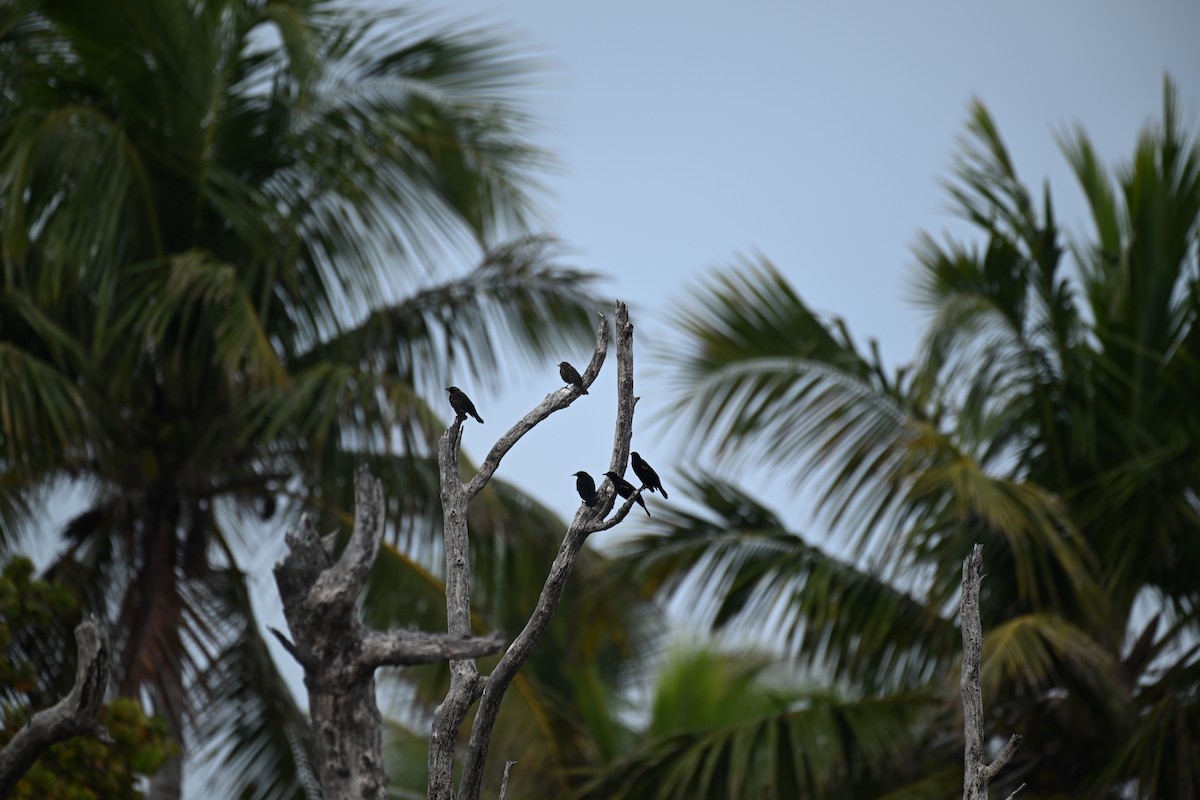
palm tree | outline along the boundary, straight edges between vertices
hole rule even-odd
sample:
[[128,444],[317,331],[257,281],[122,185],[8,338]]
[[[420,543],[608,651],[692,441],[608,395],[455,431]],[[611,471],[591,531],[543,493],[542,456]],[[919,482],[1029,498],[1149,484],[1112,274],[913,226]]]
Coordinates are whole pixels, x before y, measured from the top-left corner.
[[[705,648],[671,651],[652,688],[647,722],[633,746],[572,796],[616,800],[663,797],[744,797],[767,798],[879,796],[896,785],[898,777],[911,776],[922,763],[911,761],[911,738],[929,729],[928,701],[918,696],[856,697],[836,688],[802,685],[781,675],[775,658],[754,652],[731,653]],[[935,779],[944,786],[948,776],[942,774]]]
[[[713,594],[706,618],[717,628],[752,624],[818,678],[880,700],[914,692],[955,708],[957,641],[954,616],[961,562],[976,541],[985,545],[983,682],[991,735],[1021,732],[1027,739],[995,788],[1004,794],[1027,782],[1026,797],[1192,797],[1200,786],[1200,621],[1200,403],[1200,147],[1180,127],[1175,90],[1166,83],[1163,121],[1142,133],[1133,159],[1110,177],[1081,130],[1060,139],[1091,212],[1096,236],[1064,246],[1047,186],[1039,205],[1020,181],[993,121],[982,105],[974,106],[951,193],[957,208],[982,234],[979,245],[921,237],[914,294],[930,318],[920,355],[911,366],[888,371],[874,346],[860,348],[841,321],[818,316],[766,260],[715,275],[675,317],[687,340],[667,355],[678,400],[673,411],[725,468],[765,461],[815,492],[818,510],[866,567],[840,562],[777,523],[734,486],[706,476],[692,476],[692,494],[708,511],[656,517],[657,532],[630,543],[623,562],[647,590]],[[934,778],[960,766],[955,715],[943,712],[907,743],[921,775],[896,774],[895,796],[946,797],[961,791]],[[839,729],[823,727],[791,745],[816,748]]]
[[[241,563],[261,531],[280,528],[302,508],[320,508],[330,526],[347,513],[352,465],[365,461],[386,480],[397,536],[440,520],[432,452],[444,416],[424,401],[453,372],[492,386],[513,369],[590,341],[591,276],[558,264],[554,241],[531,235],[541,153],[529,140],[529,124],[514,95],[529,67],[508,46],[478,31],[453,33],[401,10],[323,0],[141,0],[113,5],[77,0],[19,0],[0,10],[0,542],[10,551],[36,532],[35,511],[60,487],[83,488],[90,500],[61,532],[65,550],[50,571],[83,587],[92,607],[115,624],[120,690],[147,700],[184,742],[222,743],[231,793],[286,798],[302,794],[305,724],[261,637]],[[437,265],[472,258],[479,266],[454,275]]]

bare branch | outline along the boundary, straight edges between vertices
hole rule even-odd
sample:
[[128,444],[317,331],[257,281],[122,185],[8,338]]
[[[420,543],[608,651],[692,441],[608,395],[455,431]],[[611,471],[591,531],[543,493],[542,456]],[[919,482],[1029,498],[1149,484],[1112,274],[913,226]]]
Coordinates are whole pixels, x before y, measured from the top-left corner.
[[[478,471],[467,484],[466,493],[468,501],[481,491],[499,466],[503,457],[522,437],[554,412],[564,409],[581,396],[581,390],[576,387],[569,386],[554,391],[506,432],[495,444],[485,458]],[[609,344],[610,334],[607,318],[601,313],[598,326],[594,353],[582,376],[585,388],[594,381],[605,360]]]
[[1025,788],[1027,784],[1023,783],[1015,789],[1005,800],[1012,800]]
[[[629,319],[627,305],[618,302],[616,316],[617,338],[617,416],[614,428],[614,438],[609,470],[623,477],[629,461],[635,406],[640,398],[634,395],[633,377],[634,373],[633,326]],[[610,485],[608,489],[602,487],[599,497],[601,512],[590,528],[588,534],[599,532],[612,528],[627,516],[636,501],[630,498],[614,516],[606,521],[601,521],[615,502],[616,494]]]
[[505,800],[509,778],[510,770],[513,765],[518,763],[514,760],[505,761],[505,765],[502,782],[499,795],[499,800]]
[[[491,734],[503,697],[509,685],[546,630],[560,601],[573,566],[586,539],[611,504],[614,493],[602,497],[602,503],[595,508],[581,507],[567,530],[534,609],[527,622],[486,680],[472,726],[458,796],[459,800],[477,800],[481,793],[483,769],[487,757]],[[633,396],[633,326],[629,320],[627,305],[618,302],[616,313],[616,325],[618,333],[618,413],[611,461],[614,471],[625,469],[620,457],[628,458],[635,400]],[[602,325],[603,342],[607,345],[607,325]],[[631,498],[623,507],[626,515],[633,502]]]
[[994,760],[991,764],[987,765],[984,769],[986,782],[990,782],[993,777],[1008,764],[1023,740],[1023,736],[1019,734],[1013,734],[1001,752]]
[[629,318],[628,309],[624,303],[618,302],[615,319],[617,342],[617,417],[614,433],[613,449],[610,461],[610,470],[623,477],[629,458],[632,433],[634,409],[639,398],[634,395],[634,370],[633,325]]
[[[466,515],[467,505],[494,474],[504,456],[526,433],[551,414],[565,408],[582,395],[578,387],[566,387],[554,391],[503,435],[490,450],[476,474],[465,484],[461,481],[459,459],[462,419],[457,419],[439,440],[439,465],[443,511],[443,530],[446,565],[447,628],[450,636],[467,637],[472,633],[471,619],[469,538]],[[454,659],[450,661],[451,681],[446,697],[435,709],[431,730],[429,760],[429,797],[433,800],[449,800],[453,795],[453,775],[457,735],[471,707],[484,691],[485,680],[479,675],[475,661],[468,659]],[[602,314],[597,329],[595,352],[582,374],[584,389],[593,383],[606,358],[610,337],[608,321]]]
[[[447,627],[449,636],[463,638],[471,636],[470,562],[466,510],[469,498],[459,475],[459,456],[462,433],[462,418],[457,418],[439,440],[439,463],[446,572]],[[469,659],[451,659],[450,664],[450,686],[444,699],[434,710],[428,755],[429,795],[431,800],[450,800],[453,790],[453,774],[457,734],[471,706],[482,692],[482,681],[474,661]]]
[[472,658],[494,654],[504,647],[503,633],[494,632],[485,637],[456,637],[449,634],[404,630],[394,630],[386,632],[371,631],[365,635],[361,657],[363,662],[371,667],[388,666],[407,666],[456,659]]
[[95,620],[87,618],[75,628],[78,657],[75,683],[70,692],[54,706],[36,713],[0,753],[0,797],[6,797],[24,774],[51,745],[89,732],[111,745],[113,739],[97,722],[96,717],[103,702],[108,683],[111,652],[107,631]]
[[302,655],[291,641],[280,631],[274,627],[268,625],[268,630],[288,653],[302,666],[309,666],[302,661]]
[[309,597],[309,602],[316,606],[324,607],[334,605],[344,608],[353,608],[377,556],[384,528],[384,506],[381,482],[370,477],[365,466],[360,466],[356,472],[355,487],[355,522],[349,541],[340,558],[332,567],[322,573]]
[[636,502],[637,493],[626,500],[617,510],[612,516],[604,520],[594,520],[589,526],[587,530],[587,535],[606,531],[614,527],[622,521],[630,513]]
[[[335,563],[326,542],[318,536],[306,514],[302,519],[298,534],[287,534],[288,555],[273,569],[292,636],[291,641],[273,628],[272,633],[304,668],[314,737],[316,771],[325,797],[386,798],[388,778],[383,765],[381,741],[382,722],[375,696],[375,670],[382,665],[400,666],[493,653],[504,647],[501,633],[480,637],[410,631],[375,632],[363,627],[356,602],[379,550],[384,528],[385,507],[382,484],[361,467],[355,474],[355,522],[348,545]],[[450,484],[450,491],[461,491],[461,484]]]
[[985,721],[983,709],[981,681],[982,647],[982,627],[980,617],[979,598],[981,578],[982,545],[976,543],[971,554],[963,563],[960,614],[963,643],[963,659],[960,686],[964,710],[964,800],[988,800],[988,782],[1009,762],[1022,740],[1020,734],[1014,734],[998,757],[990,765],[985,763]]

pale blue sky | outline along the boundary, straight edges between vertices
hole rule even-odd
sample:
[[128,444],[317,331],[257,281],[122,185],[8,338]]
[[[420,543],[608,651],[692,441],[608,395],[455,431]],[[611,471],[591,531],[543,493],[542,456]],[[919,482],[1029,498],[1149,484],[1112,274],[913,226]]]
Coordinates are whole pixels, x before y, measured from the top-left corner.
[[[632,303],[639,331],[636,448],[656,465],[670,491],[675,463],[693,461],[647,422],[663,405],[646,343],[661,334],[664,311],[711,268],[756,250],[775,262],[814,308],[845,317],[859,339],[875,336],[892,364],[906,361],[916,348],[920,319],[903,298],[916,233],[953,226],[942,187],[972,97],[982,98],[995,116],[1025,178],[1034,188],[1050,177],[1061,214],[1082,230],[1081,202],[1053,140],[1055,130],[1080,122],[1106,160],[1131,154],[1137,131],[1160,110],[1163,72],[1176,78],[1189,120],[1200,117],[1200,2],[921,2],[860,4],[761,2],[608,2],[447,0],[426,6],[441,18],[472,21],[522,42],[545,63],[530,107],[545,123],[543,143],[556,154],[561,169],[549,178],[548,228],[574,250],[573,263],[608,276],[607,291]],[[579,507],[571,474],[581,468],[597,476],[607,468],[615,409],[614,369],[611,361],[590,395],[537,428],[507,456],[499,472],[569,519]],[[474,399],[487,424],[468,423],[465,447],[478,460],[503,430],[561,383],[550,366],[543,380],[518,380],[498,396],[456,378]],[[806,505],[785,483],[744,475],[744,483],[800,530],[813,531]],[[269,571],[281,543],[276,541],[256,558],[251,580],[264,619],[281,618]],[[300,685],[297,669],[277,650],[280,665]],[[203,779],[190,775],[188,796],[199,796]],[[580,365],[587,353],[562,355]],[[621,527],[634,531],[640,511]],[[616,533],[596,537],[601,546]]]
[[[662,335],[664,313],[713,266],[730,264],[739,253],[762,253],[788,276],[811,307],[844,317],[860,340],[874,336],[893,365],[907,360],[916,348],[920,319],[904,298],[915,235],[954,226],[939,180],[946,178],[972,97],[989,106],[1026,181],[1036,189],[1049,177],[1061,218],[1080,233],[1087,229],[1080,199],[1054,141],[1055,132],[1080,123],[1106,161],[1127,158],[1142,124],[1159,113],[1164,72],[1176,80],[1193,131],[1200,116],[1200,3],[1195,0],[1059,0],[855,2],[660,2],[541,0],[446,0],[418,5],[442,19],[470,21],[519,42],[544,63],[529,107],[545,123],[541,142],[557,156],[560,169],[548,177],[547,228],[572,248],[574,264],[608,276],[607,291],[632,303],[639,332],[637,449],[657,466],[669,490],[676,487],[673,464],[695,461],[647,421],[664,407],[646,343]],[[607,466],[614,412],[614,372],[611,362],[591,394],[541,426],[507,456],[498,475],[520,485],[568,519],[578,507],[571,473],[584,468],[597,477]],[[467,424],[466,448],[477,460],[507,427],[560,383],[552,366],[541,381],[521,380],[496,397],[461,379],[488,424]],[[813,530],[805,503],[784,483],[745,474],[743,482],[798,529]],[[281,542],[275,541],[253,560],[251,582],[265,620],[281,617],[269,570]],[[55,530],[80,499],[67,493],[47,513],[47,528]],[[188,796],[200,796],[203,780],[190,775]],[[289,658],[280,657],[285,672],[298,674]],[[579,365],[587,353],[561,355]]]
[[[634,303],[640,332],[654,332],[665,310],[713,266],[728,265],[738,253],[761,252],[785,272],[811,307],[844,317],[858,338],[876,337],[892,364],[906,361],[916,348],[920,318],[904,298],[916,233],[956,228],[942,189],[972,98],[981,98],[995,116],[1022,175],[1035,191],[1049,177],[1061,218],[1080,233],[1086,231],[1081,199],[1055,143],[1055,133],[1077,123],[1087,130],[1102,157],[1126,159],[1144,122],[1159,114],[1164,72],[1176,79],[1188,121],[1200,118],[1200,2],[1179,2],[831,3],[791,2],[604,2],[449,0],[438,5],[437,16],[484,25],[521,42],[545,64],[530,106],[545,123],[544,142],[557,156],[561,169],[550,177],[549,229],[572,247],[574,264],[609,275],[607,290]],[[593,393],[540,428],[507,457],[500,471],[568,518],[577,508],[571,472],[603,472],[611,443],[614,379],[611,366]],[[477,459],[505,428],[559,383],[552,367],[543,381],[518,382],[498,397],[462,382],[489,423],[467,433],[466,448]],[[634,446],[657,466],[670,490],[673,463],[691,461],[647,421],[663,406],[646,346],[638,350],[639,417]],[[757,476],[749,482],[798,529],[811,529],[806,507],[784,483],[761,485]],[[563,354],[578,364],[585,353]]]
[[[547,177],[546,228],[572,249],[571,263],[606,276],[604,290],[631,303],[639,333],[635,448],[657,467],[669,491],[675,485],[674,464],[696,462],[652,421],[666,403],[647,343],[663,339],[665,313],[713,267],[729,265],[740,254],[762,253],[780,268],[812,308],[845,318],[858,340],[875,337],[892,365],[906,362],[916,349],[921,319],[905,298],[913,241],[920,230],[964,229],[950,214],[943,187],[973,97],[989,106],[1027,183],[1036,190],[1049,177],[1060,219],[1082,234],[1087,228],[1080,195],[1055,144],[1055,133],[1080,123],[1108,162],[1128,158],[1141,126],[1160,113],[1163,75],[1175,79],[1193,131],[1200,120],[1200,1],[1186,0],[969,3],[949,0],[885,3],[739,2],[565,2],[561,0],[445,0],[414,6],[438,20],[482,28],[516,43],[542,65],[527,96],[529,110],[543,122],[540,140],[555,156],[559,167]],[[525,488],[568,520],[578,508],[572,473],[583,468],[598,477],[607,467],[615,405],[615,371],[610,363],[590,395],[537,428],[508,455],[497,474]],[[502,432],[561,382],[550,366],[543,379],[516,379],[498,396],[464,376],[454,380],[472,396],[487,425],[469,425],[464,446],[478,460]],[[734,475],[798,530],[815,532],[806,502],[784,481]],[[47,512],[46,529],[56,530],[83,499],[70,492]],[[268,587],[274,548],[256,558]],[[34,550],[52,550],[57,542],[47,536]],[[587,352],[561,354],[581,365]]]
[[[738,254],[761,253],[782,269],[812,308],[844,317],[860,341],[875,336],[892,365],[905,362],[916,349],[921,319],[904,298],[916,233],[962,227],[948,213],[943,187],[971,100],[978,97],[990,108],[1027,183],[1036,189],[1049,177],[1060,218],[1079,233],[1087,230],[1081,199],[1055,143],[1055,133],[1080,123],[1108,162],[1128,158],[1141,127],[1160,112],[1163,75],[1174,77],[1193,131],[1200,120],[1200,1],[1186,0],[969,3],[944,0],[897,3],[723,2],[565,2],[561,0],[446,0],[415,5],[439,19],[486,29],[517,43],[543,65],[528,96],[530,109],[543,123],[541,141],[557,157],[558,169],[548,177],[547,228],[573,249],[572,263],[607,276],[605,290],[632,303],[639,332],[635,447],[658,468],[669,491],[675,485],[674,464],[696,461],[650,420],[663,410],[665,398],[646,343],[662,337],[665,312],[715,266],[729,265]],[[571,473],[584,468],[597,477],[607,468],[614,412],[614,371],[611,362],[590,395],[537,428],[506,457],[498,475],[520,485],[567,519],[579,508]],[[560,385],[555,368],[547,367],[544,380],[517,379],[498,396],[457,377],[489,423],[468,426],[465,447],[476,460],[521,415]],[[740,482],[785,516],[792,528],[816,533],[805,500],[786,483],[740,474]],[[45,530],[57,530],[83,499],[67,492],[47,512]],[[269,572],[277,548],[268,546],[252,567],[262,595],[273,595]],[[46,536],[32,549],[43,560],[58,541]],[[561,355],[580,365],[586,352]]]

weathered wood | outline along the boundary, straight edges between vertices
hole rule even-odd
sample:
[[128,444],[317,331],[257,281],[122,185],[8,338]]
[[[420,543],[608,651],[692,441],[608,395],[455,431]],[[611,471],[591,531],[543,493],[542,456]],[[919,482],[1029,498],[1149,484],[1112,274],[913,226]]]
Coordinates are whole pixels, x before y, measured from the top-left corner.
[[77,646],[77,666],[75,683],[68,695],[50,708],[37,712],[0,753],[0,797],[6,797],[25,773],[51,745],[80,735],[91,734],[110,744],[112,738],[97,721],[97,715],[105,697],[110,671],[111,650],[106,629],[93,619],[87,618],[74,629]]
[[518,762],[510,760],[506,761],[499,796],[499,800],[505,800],[507,791],[511,767]]
[[[506,690],[548,627],[587,535],[613,527],[630,512],[635,500],[630,498],[607,520],[615,495],[610,484],[601,490],[598,503],[592,507],[581,506],[567,530],[532,613],[489,676],[481,676],[473,659],[451,661],[451,684],[446,697],[435,711],[430,740],[429,767],[429,799],[448,800],[454,796],[453,773],[458,734],[473,703],[480,701],[473,720],[457,795],[460,800],[479,800],[493,726]],[[456,421],[439,442],[447,579],[448,630],[452,636],[470,633],[470,584],[469,535],[466,522],[466,505],[485,486],[505,455],[526,433],[554,412],[564,409],[581,396],[579,387],[565,387],[550,394],[497,441],[476,474],[464,484],[459,478],[458,452],[462,434],[461,422]],[[635,403],[633,392],[633,328],[625,303],[616,304],[618,410],[610,469],[622,474],[628,461]],[[595,351],[583,375],[584,389],[592,384],[604,362],[611,337],[607,321],[603,316],[598,327]]]
[[985,761],[985,721],[983,708],[981,680],[982,650],[982,631],[979,602],[982,556],[982,544],[975,544],[972,553],[963,563],[960,614],[963,644],[963,659],[960,686],[964,710],[964,800],[988,800],[988,783],[1010,760],[1023,738],[1015,733],[991,765]]
[[274,632],[304,669],[315,748],[315,769],[325,798],[386,798],[388,780],[383,765],[381,743],[382,719],[376,702],[374,672],[379,666],[426,663],[443,658],[484,655],[498,651],[504,645],[499,633],[485,638],[451,636],[410,631],[371,632],[362,625],[356,602],[376,557],[384,529],[384,503],[381,483],[361,467],[355,475],[355,523],[347,546],[336,561],[305,515],[297,535],[287,535],[288,555],[273,569],[292,640]]

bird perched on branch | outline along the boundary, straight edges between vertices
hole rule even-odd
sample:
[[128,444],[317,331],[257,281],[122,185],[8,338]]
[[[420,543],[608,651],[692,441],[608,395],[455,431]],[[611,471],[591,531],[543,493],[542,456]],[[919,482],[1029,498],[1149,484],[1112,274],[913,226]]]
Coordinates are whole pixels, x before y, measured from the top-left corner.
[[579,471],[573,474],[576,478],[576,488],[584,504],[589,507],[594,507],[596,500],[596,493],[594,480],[587,472]]
[[461,390],[457,387],[451,386],[447,388],[451,405],[459,419],[465,419],[468,415],[475,418],[481,424],[484,422],[476,410],[474,405],[468,396]]
[[559,363],[559,372],[561,379],[565,382],[574,386],[580,390],[581,394],[589,394],[584,387],[582,378],[579,373],[570,363],[564,361]]
[[614,472],[609,471],[604,473],[612,482],[618,495],[624,499],[628,499],[633,496],[637,504],[641,506],[648,516],[651,516],[645,503],[640,494],[635,494],[638,490],[630,483],[622,478]]
[[645,490],[661,492],[664,499],[668,499],[668,494],[662,486],[660,478],[655,471],[648,463],[643,460],[637,452],[631,452],[631,465],[635,474],[641,481]]

